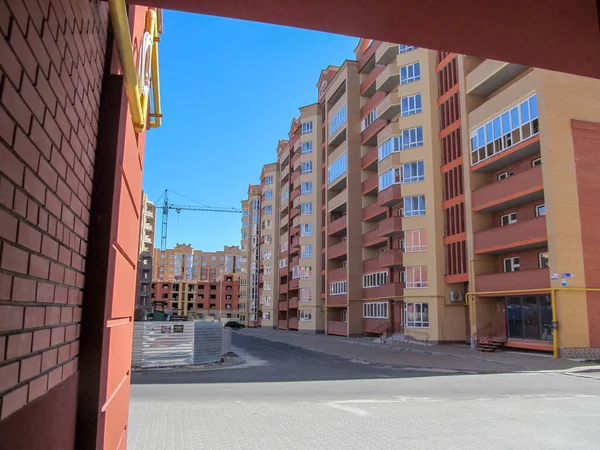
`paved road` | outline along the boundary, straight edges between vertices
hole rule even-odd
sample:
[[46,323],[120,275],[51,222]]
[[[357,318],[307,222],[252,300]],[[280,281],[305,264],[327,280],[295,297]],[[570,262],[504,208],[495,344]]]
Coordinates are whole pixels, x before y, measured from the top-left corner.
[[554,373],[469,374],[421,370],[392,366],[366,364],[361,361],[350,361],[300,349],[283,344],[235,334],[233,344],[247,360],[247,364],[226,369],[194,372],[146,373],[133,376],[131,391],[129,449],[361,449],[369,447],[424,449],[440,448],[451,449],[475,448],[498,449],[596,449],[600,439],[600,380],[589,374],[574,375]]

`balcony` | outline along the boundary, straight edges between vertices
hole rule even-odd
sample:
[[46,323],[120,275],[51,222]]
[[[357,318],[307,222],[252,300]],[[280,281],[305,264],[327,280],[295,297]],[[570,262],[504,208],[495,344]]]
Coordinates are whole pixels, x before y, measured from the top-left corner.
[[329,200],[328,204],[328,208],[327,208],[329,212],[341,212],[346,210],[345,206],[347,203],[348,197],[348,193],[347,189],[345,189],[339,193]]
[[363,296],[365,299],[382,298],[386,298],[403,297],[404,291],[405,283],[389,283],[378,287],[370,288],[363,288]]
[[147,231],[152,232],[153,230],[153,226],[149,223],[145,223],[144,226],[144,230]]
[[398,66],[394,64],[386,66],[385,68],[377,78],[376,83],[376,87],[377,91],[389,92],[399,85],[399,70]]
[[365,207],[362,211],[362,217],[363,221],[378,221],[386,217],[387,212],[387,208],[379,206],[377,202],[375,202]]
[[387,121],[391,120],[400,113],[400,101],[398,91],[395,90],[390,92],[379,104],[377,107],[378,117]]
[[329,246],[327,250],[327,255],[328,259],[334,259],[344,257],[347,255],[347,243],[345,240],[338,243]]
[[330,222],[329,223],[327,229],[328,235],[331,236],[338,234],[346,230],[347,226],[347,215],[343,215],[343,216],[337,219]]
[[294,207],[290,210],[289,219],[292,219],[300,214],[300,210],[299,206],[295,207]]
[[299,165],[295,163],[298,163],[300,160],[300,152],[297,152],[292,156],[290,164],[293,169],[296,170],[296,167]]
[[547,245],[547,240],[546,221],[544,216],[533,219],[516,223],[511,225],[496,227],[483,231],[474,234],[474,246],[476,254],[493,254],[530,248],[542,247]]
[[299,234],[300,230],[299,225],[297,225],[290,228],[290,236],[295,236],[293,235]]
[[288,227],[289,221],[288,216],[287,214],[280,218],[280,229],[287,229]]
[[364,196],[368,195],[375,196],[377,195],[378,185],[378,176],[376,173],[362,182],[362,195]]
[[392,207],[399,204],[403,201],[402,197],[401,186],[402,185],[396,184],[386,188],[378,193],[378,202],[379,206]]
[[370,273],[376,271],[380,269],[379,258],[380,257],[376,257],[363,261],[363,273]]
[[296,317],[290,317],[288,323],[288,328],[291,329],[298,330],[298,318]]
[[280,284],[279,290],[279,294],[287,294],[288,290],[288,284],[286,283],[282,284]]
[[342,294],[334,295],[328,294],[327,297],[327,307],[344,307],[348,305],[348,294]]
[[154,212],[151,210],[147,209],[145,214],[146,218],[148,218],[153,219],[154,217]]
[[297,309],[299,304],[299,298],[296,296],[292,297],[291,296],[288,300],[288,308],[291,309]]
[[294,267],[299,265],[299,256],[294,256],[291,260],[289,264],[289,268]]
[[289,271],[288,266],[284,266],[286,267],[279,268],[279,275],[280,277],[287,276]]
[[384,252],[380,253],[379,258],[379,263],[380,267],[390,268],[393,267],[399,267],[403,265],[403,250],[399,249],[388,249]]
[[[377,146],[377,135],[382,129],[386,127],[387,121],[383,119],[379,118],[369,124],[361,133],[361,141],[362,145],[370,146]],[[375,147],[374,150],[378,149]]]
[[492,173],[509,165],[535,155],[539,155],[540,151],[540,138],[539,134],[534,134],[534,135],[523,140],[487,158],[472,166],[471,167],[471,171]]
[[362,170],[377,170],[378,154],[378,150],[376,146],[367,152],[362,158]]
[[299,241],[299,236],[294,236],[291,241],[289,247],[289,254],[291,255],[296,254],[298,253],[300,248]]
[[287,330],[288,328],[287,324],[287,320],[285,319],[279,319],[278,322],[278,329],[281,330]]
[[402,217],[398,216],[392,216],[382,220],[379,224],[379,231],[381,236],[389,237],[393,237],[402,234],[403,230],[402,225]]
[[375,66],[371,72],[366,76],[360,85],[360,95],[366,97],[370,97],[374,95],[376,91],[376,80],[379,75],[385,68],[385,66]]
[[550,288],[550,273],[548,268],[541,269],[527,270],[504,273],[497,273],[478,275],[475,278],[475,286],[477,292],[488,292],[512,290],[541,289]]
[[298,189],[293,189],[290,194],[290,201],[292,201],[296,199],[300,194],[300,190]]
[[514,206],[535,200],[544,198],[542,171],[542,166],[538,166],[499,181],[495,181],[483,187],[472,192],[472,206],[474,212],[492,212],[505,209]]
[[394,61],[399,53],[399,47],[397,44],[393,44],[385,42],[382,42],[375,54],[375,64],[386,66]]
[[286,163],[283,167],[283,168],[281,171],[281,182],[283,182],[287,181],[287,179],[290,173],[290,166],[287,164]]
[[528,67],[517,64],[502,62],[489,59],[485,59],[466,76],[465,81],[467,94],[486,97],[497,90],[528,69]]
[[297,278],[293,278],[295,279],[291,279],[288,284],[288,289],[291,290],[298,290],[299,286],[299,279]]
[[147,235],[144,235],[143,240],[144,243],[152,244],[153,242],[152,237]]
[[298,179],[300,175],[300,171],[295,171],[291,174],[290,181],[292,184]]
[[348,323],[346,322],[334,321],[328,321],[327,324],[327,334],[337,335],[342,336],[347,336],[348,334]]
[[327,281],[330,282],[342,281],[347,280],[348,276],[347,275],[347,267],[340,267],[342,268],[332,269],[327,271]]
[[332,147],[337,147],[343,143],[346,138],[347,132],[347,120],[332,134],[329,137],[328,141],[328,145]]
[[380,236],[380,233],[378,229],[374,230],[363,234],[363,247],[369,248],[371,247],[375,247],[383,245],[387,243],[387,238]]

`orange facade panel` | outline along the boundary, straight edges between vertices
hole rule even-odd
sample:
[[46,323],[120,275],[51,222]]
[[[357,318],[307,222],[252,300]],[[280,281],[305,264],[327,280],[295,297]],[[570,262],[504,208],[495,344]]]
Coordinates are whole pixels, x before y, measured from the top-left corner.
[[483,231],[474,234],[474,248],[476,254],[495,253],[500,253],[505,251],[538,247],[546,244],[547,240],[546,221],[544,216],[533,219],[516,223],[511,225],[496,227]]

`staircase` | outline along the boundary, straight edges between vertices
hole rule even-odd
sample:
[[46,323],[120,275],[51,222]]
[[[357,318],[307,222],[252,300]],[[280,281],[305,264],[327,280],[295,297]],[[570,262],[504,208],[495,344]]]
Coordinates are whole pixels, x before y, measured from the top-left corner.
[[506,338],[502,336],[499,336],[493,333],[492,326],[489,322],[488,324],[481,328],[476,331],[473,335],[473,341],[477,350],[483,352],[489,352],[491,353],[503,349],[506,342]]

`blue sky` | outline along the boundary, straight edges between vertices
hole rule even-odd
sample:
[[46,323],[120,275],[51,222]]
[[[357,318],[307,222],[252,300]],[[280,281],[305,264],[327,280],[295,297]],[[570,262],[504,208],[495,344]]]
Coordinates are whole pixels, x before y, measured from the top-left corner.
[[[180,204],[195,204],[192,199],[207,205],[240,207],[240,201],[246,197],[248,184],[259,182],[261,165],[275,161],[277,140],[286,138],[292,118],[298,115],[298,108],[317,101],[316,85],[321,70],[329,65],[339,65],[346,59],[351,59],[358,39],[271,25],[176,12],[166,11],[164,15],[164,33],[161,38],[160,55],[161,100],[164,115],[163,126],[148,132],[143,186],[151,201],[156,201],[165,189],[169,189],[169,201]],[[169,215],[168,248],[179,242],[190,243],[196,248],[208,251],[222,249],[224,245],[239,245],[241,214],[183,211],[179,216],[172,210]],[[160,213],[157,222],[156,245],[160,246]]]

